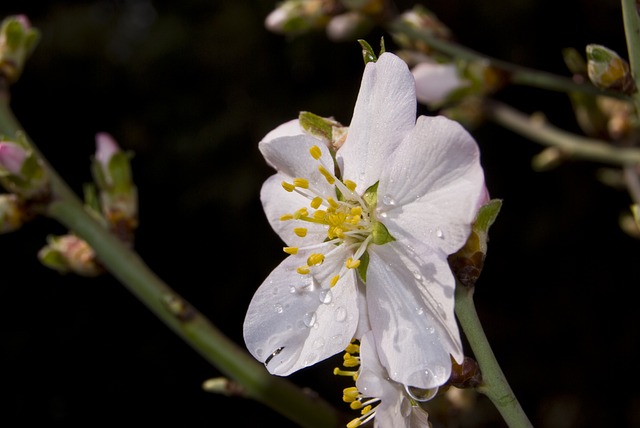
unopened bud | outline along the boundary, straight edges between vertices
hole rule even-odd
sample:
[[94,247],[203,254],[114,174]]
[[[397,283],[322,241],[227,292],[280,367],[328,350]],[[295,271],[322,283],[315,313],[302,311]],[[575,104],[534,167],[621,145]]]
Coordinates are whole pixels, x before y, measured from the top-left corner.
[[102,266],[97,262],[95,253],[88,243],[75,235],[70,234],[62,236],[52,236],[48,237],[48,244],[38,252],[38,258],[44,265],[61,273],[75,273],[82,276],[92,277],[100,274],[104,272]]
[[24,223],[27,216],[25,210],[24,201],[16,195],[12,194],[0,194],[0,234],[12,232],[20,228]]
[[594,44],[590,44],[586,46],[587,64],[587,70],[589,78],[594,85],[602,89],[617,90],[629,95],[633,94],[636,90],[635,83],[631,74],[629,64],[614,51],[601,45]]
[[11,83],[17,81],[23,69],[25,63],[35,47],[39,39],[40,35],[39,31],[31,27],[30,23],[27,17],[23,15],[18,15],[5,18],[0,27],[0,77],[4,77]]
[[276,7],[265,19],[265,27],[269,30],[275,33],[296,35],[305,33],[314,30],[325,27],[329,20],[329,17],[325,0],[285,0]]
[[0,141],[0,171],[4,170],[4,173],[8,175],[13,175],[22,177],[22,168],[28,156],[27,150],[20,145],[9,141]]
[[[404,12],[396,18],[396,24],[405,25],[417,30],[444,40],[449,40],[453,37],[450,29],[436,17],[436,15],[422,5],[415,5],[412,9]],[[410,36],[398,32],[392,36],[400,46],[410,49],[415,49],[424,53],[430,53],[431,49],[427,44]]]
[[416,93],[418,102],[426,105],[432,108],[436,108],[445,103],[452,92],[469,84],[469,82],[461,78],[456,64],[452,63],[443,64],[434,62],[420,62],[411,70],[416,83]]
[[49,191],[49,180],[43,165],[39,157],[27,144],[24,140],[20,139],[15,141],[0,141],[0,182],[8,191],[20,195],[26,199],[45,198]]
[[472,357],[465,356],[461,365],[452,360],[452,371],[447,384],[459,388],[472,388],[478,386],[482,381],[482,377],[479,365]]
[[370,17],[358,11],[352,11],[337,15],[331,18],[327,25],[326,29],[327,35],[332,41],[337,42],[352,40],[355,40],[368,32],[373,27],[374,23]]

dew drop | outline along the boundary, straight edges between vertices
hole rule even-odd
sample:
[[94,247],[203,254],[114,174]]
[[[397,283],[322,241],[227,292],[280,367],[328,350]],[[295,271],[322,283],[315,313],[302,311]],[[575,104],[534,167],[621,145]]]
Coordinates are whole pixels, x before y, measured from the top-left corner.
[[409,396],[416,401],[420,402],[424,402],[429,400],[434,397],[437,393],[438,387],[426,389],[418,388],[412,386],[406,385],[405,388],[406,391]]
[[420,307],[416,308],[416,311],[417,315],[422,315],[424,313],[424,309],[423,307]]
[[305,313],[303,317],[303,322],[306,327],[311,327],[315,324],[316,320],[316,315],[315,311],[310,313]]
[[347,313],[346,309],[342,306],[341,306],[337,308],[335,312],[335,320],[341,322],[345,321],[347,317]]
[[382,203],[385,205],[390,206],[394,206],[396,203],[394,199],[389,195],[383,195],[382,199]]
[[315,340],[314,339],[313,346],[314,348],[319,349],[323,347],[324,347],[325,343],[324,339],[320,337]]
[[321,290],[319,294],[319,298],[321,303],[325,304],[329,304],[332,300],[333,296],[331,290]]
[[274,309],[276,313],[283,313],[283,309],[284,311],[282,304],[278,303],[276,304],[274,304]]
[[318,355],[314,353],[309,353],[311,354],[306,355],[305,359],[303,360],[303,364],[304,366],[308,366],[312,365],[318,361]]
[[290,286],[289,288],[289,292],[292,294],[296,293],[296,287],[294,286]]
[[422,279],[422,275],[417,271],[413,271],[413,273],[414,277],[418,280],[421,280]]
[[437,228],[436,231],[436,236],[441,239],[444,239],[444,235],[442,230],[439,228]]
[[338,342],[342,341],[343,335],[341,334],[337,334],[331,337],[331,339],[332,341],[337,343]]
[[427,327],[425,331],[429,334],[433,334],[435,332],[435,328],[432,326],[428,326],[430,327]]

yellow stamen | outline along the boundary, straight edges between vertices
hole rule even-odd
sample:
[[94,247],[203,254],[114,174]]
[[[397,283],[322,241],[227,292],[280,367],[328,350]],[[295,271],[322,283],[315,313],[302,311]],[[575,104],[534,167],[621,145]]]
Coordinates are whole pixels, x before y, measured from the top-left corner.
[[293,192],[294,189],[295,191],[295,185],[283,181],[282,184],[281,182],[283,188],[288,192]]
[[334,184],[335,180],[335,179],[321,164],[318,168],[319,172],[323,175],[329,184]]
[[302,275],[305,275],[309,273],[310,271],[309,266],[302,266],[297,268],[297,272]]
[[327,198],[327,202],[328,202],[331,208],[335,209],[339,208],[339,204],[332,198]]
[[352,354],[359,353],[359,345],[354,343],[352,343],[348,345],[345,350],[346,352]]
[[354,191],[356,187],[356,183],[350,180],[344,180],[344,183],[347,188],[352,191]]
[[308,211],[307,209],[303,207],[295,212],[293,215],[293,216],[295,219],[299,219],[303,217],[307,217],[308,215]]
[[355,418],[346,425],[347,428],[355,428],[360,426],[362,422],[359,418]]
[[368,405],[361,409],[361,414],[364,415],[370,412],[372,408],[372,406],[370,405]]
[[314,145],[309,150],[312,157],[317,160],[321,157],[322,153],[319,147]]
[[349,257],[346,262],[346,267],[350,269],[353,269],[359,267],[360,263],[360,260],[353,260],[353,258]]
[[299,228],[294,228],[294,230],[293,230],[296,235],[300,237],[305,237],[307,234],[307,230],[306,228],[298,227]]
[[283,251],[288,254],[293,255],[294,255],[298,253],[298,247],[283,247]]
[[322,203],[322,198],[318,196],[314,197],[316,198],[313,198],[310,204],[311,207],[315,209],[318,209]]
[[337,275],[333,277],[330,282],[330,286],[333,287],[335,286],[340,278],[340,277],[341,276]]
[[294,216],[291,214],[286,214],[280,217],[281,222],[282,221],[285,221],[294,219]]
[[352,399],[353,400],[357,399],[359,395],[359,391],[358,391],[357,387],[348,387],[343,389],[343,395]]
[[362,408],[363,406],[361,401],[354,401],[350,403],[350,408],[354,410],[358,410]]
[[358,359],[354,357],[347,358],[344,359],[343,365],[350,368],[359,366],[359,361]]
[[317,253],[313,253],[308,257],[307,264],[310,266],[312,266],[320,264],[324,261],[325,257],[323,254]]
[[306,189],[308,189],[309,185],[309,183],[307,179],[303,178],[294,178],[293,183],[294,186]]

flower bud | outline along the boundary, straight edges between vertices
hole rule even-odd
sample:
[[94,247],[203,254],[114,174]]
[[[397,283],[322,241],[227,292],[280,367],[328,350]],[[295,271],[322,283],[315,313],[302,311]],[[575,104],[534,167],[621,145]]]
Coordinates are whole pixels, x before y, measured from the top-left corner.
[[468,85],[468,80],[460,78],[458,67],[453,63],[442,64],[434,62],[420,62],[412,69],[412,73],[416,82],[416,93],[418,102],[422,103],[431,107],[436,108],[445,103],[452,92]]
[[25,221],[27,216],[25,211],[24,202],[21,198],[13,194],[0,194],[0,234],[12,232],[20,228]]
[[72,234],[60,236],[52,236],[48,237],[48,244],[38,252],[38,258],[44,265],[61,273],[75,273],[82,276],[92,277],[101,274],[104,270],[101,265],[97,262],[95,253],[88,243],[80,238]]
[[327,25],[326,30],[328,38],[335,42],[354,40],[368,32],[373,27],[374,23],[372,19],[366,15],[358,11],[351,11],[337,15],[331,18]]
[[96,138],[96,151],[92,163],[92,173],[99,192],[99,196],[102,213],[113,231],[125,242],[131,243],[133,231],[137,226],[137,190],[133,183],[130,164],[130,154],[122,151],[114,139],[108,133],[97,133]]
[[321,28],[325,27],[329,20],[329,15],[327,9],[327,1],[323,0],[286,0],[277,6],[265,19],[265,25],[267,29],[275,33],[297,35]]
[[23,15],[18,15],[5,18],[0,27],[0,77],[4,77],[11,83],[17,81],[21,73],[27,58],[29,57],[38,42],[40,35],[39,31],[31,27],[30,23],[27,17]]
[[594,44],[590,44],[586,46],[587,64],[587,70],[589,78],[594,85],[603,89],[617,90],[629,95],[633,94],[636,90],[635,83],[631,75],[629,64],[614,51],[601,45]]
[[33,151],[23,139],[15,141],[0,141],[0,182],[8,191],[20,195],[26,199],[42,198],[49,193],[49,180],[43,165],[37,154]]
[[[436,17],[436,15],[422,5],[415,5],[412,9],[404,12],[396,18],[396,23],[402,24],[444,40],[449,40],[453,37],[450,29]],[[428,54],[431,52],[431,48],[424,42],[417,40],[410,36],[398,32],[392,36],[399,45],[405,48],[419,51]]]

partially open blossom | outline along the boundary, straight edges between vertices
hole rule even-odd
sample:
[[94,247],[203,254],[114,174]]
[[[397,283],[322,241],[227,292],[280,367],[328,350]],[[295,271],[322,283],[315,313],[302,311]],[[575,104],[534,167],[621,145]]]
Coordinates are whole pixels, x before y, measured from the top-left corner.
[[22,168],[28,156],[27,150],[21,145],[8,141],[0,141],[0,170],[4,169],[9,174],[22,177]]
[[590,44],[586,46],[587,68],[589,78],[595,86],[605,89],[618,90],[630,95],[636,91],[635,83],[628,62],[622,58],[614,51],[604,46],[595,44]]
[[47,245],[38,252],[38,258],[44,265],[61,273],[74,273],[83,276],[91,277],[96,276],[104,272],[103,267],[98,263],[94,250],[90,247],[86,241],[73,234],[69,234],[61,236],[49,236]]
[[15,141],[0,141],[0,182],[7,190],[28,199],[44,197],[48,194],[49,188],[49,183],[48,176],[45,170],[42,162],[37,153],[32,150],[25,141],[19,139]]
[[481,200],[486,195],[478,147],[472,137],[457,123],[443,117],[416,117],[415,82],[406,64],[392,53],[383,53],[376,62],[367,63],[351,123],[344,144],[337,150],[324,139],[308,133],[294,120],[269,133],[258,146],[265,159],[277,172],[262,185],[261,199],[269,222],[285,243],[284,251],[289,255],[265,280],[256,292],[249,306],[244,325],[244,338],[250,352],[274,374],[286,375],[344,350],[354,337],[360,337],[364,327],[358,325],[362,310],[366,310],[372,338],[380,362],[392,381],[408,387],[422,389],[436,388],[446,382],[451,371],[451,355],[460,363],[463,358],[462,345],[454,313],[454,277],[447,263],[447,255],[457,251],[466,241]]

